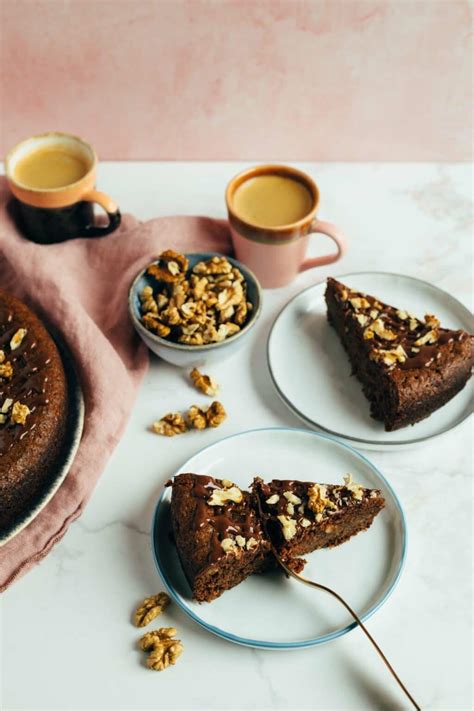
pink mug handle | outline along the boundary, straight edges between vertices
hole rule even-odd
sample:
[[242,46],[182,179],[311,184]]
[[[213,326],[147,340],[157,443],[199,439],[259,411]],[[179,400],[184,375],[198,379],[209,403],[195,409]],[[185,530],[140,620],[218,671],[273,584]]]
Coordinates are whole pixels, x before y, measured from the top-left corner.
[[299,269],[300,272],[314,267],[326,265],[334,262],[341,258],[346,253],[347,245],[346,240],[342,232],[334,225],[332,223],[321,221],[314,219],[312,223],[310,232],[313,233],[319,232],[329,236],[335,243],[337,247],[337,252],[330,254],[308,259],[303,262]]

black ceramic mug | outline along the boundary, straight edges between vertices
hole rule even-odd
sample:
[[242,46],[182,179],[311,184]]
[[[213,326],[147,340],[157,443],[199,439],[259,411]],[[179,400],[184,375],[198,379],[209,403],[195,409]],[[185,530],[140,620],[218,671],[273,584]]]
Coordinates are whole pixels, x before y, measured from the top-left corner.
[[[66,133],[51,132],[29,138],[16,145],[8,154],[5,161],[7,180],[14,197],[10,206],[12,214],[19,228],[26,237],[33,241],[44,244],[61,242],[78,237],[99,237],[111,233],[119,226],[121,219],[120,211],[112,199],[104,193],[95,190],[95,184],[98,158],[92,146],[80,138]],[[108,224],[95,224],[93,207],[94,203],[100,204],[108,216]],[[47,172],[53,170],[49,182]],[[41,170],[43,160],[45,170]]]

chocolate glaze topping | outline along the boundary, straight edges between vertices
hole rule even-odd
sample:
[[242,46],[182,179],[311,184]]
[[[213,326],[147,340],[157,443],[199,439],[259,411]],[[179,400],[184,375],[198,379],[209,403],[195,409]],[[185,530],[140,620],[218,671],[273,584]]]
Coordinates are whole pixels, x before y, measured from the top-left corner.
[[196,528],[209,524],[213,530],[208,562],[213,563],[225,555],[220,542],[226,538],[233,538],[237,535],[241,535],[247,540],[252,537],[259,541],[262,537],[261,528],[257,518],[248,493],[243,491],[243,499],[242,503],[229,502],[221,506],[209,506],[207,502],[215,488],[223,489],[221,482],[209,476],[201,475],[195,475],[194,485],[190,495],[197,500],[194,522]]
[[15,320],[11,311],[0,305],[0,350],[5,351],[5,362],[10,362],[13,368],[13,376],[11,380],[0,378],[0,408],[6,398],[11,398],[14,402],[19,401],[29,407],[30,412],[24,425],[14,424],[8,419],[4,424],[0,424],[0,459],[14,445],[15,441],[22,439],[35,428],[37,420],[43,407],[47,405],[48,399],[46,394],[48,377],[46,372],[49,361],[39,358],[36,353],[36,342],[27,332],[21,343],[15,350],[11,351],[10,346],[10,340],[19,328],[24,325]]
[[[366,342],[368,349],[374,351],[379,349],[388,350],[394,349],[401,344],[408,358],[403,362],[397,362],[395,366],[401,370],[417,369],[427,367],[436,367],[440,346],[450,343],[461,342],[467,335],[465,331],[461,330],[456,331],[432,326],[425,322],[410,316],[404,319],[400,317],[396,308],[379,302],[376,298],[369,295],[347,289],[342,285],[336,283],[336,289],[341,299],[349,310],[353,309],[354,313],[367,315],[370,319],[362,328],[366,329],[371,323],[370,312],[374,309],[378,311],[377,318],[382,319],[384,326],[396,334],[397,338],[393,340],[388,340],[374,333],[374,337]],[[437,339],[435,343],[416,346],[415,342],[432,330],[436,331]],[[369,307],[355,309],[350,302],[350,298],[359,297],[366,299],[369,303]],[[410,320],[416,321],[416,327],[410,331]],[[347,298],[342,299],[342,293],[347,290]]]

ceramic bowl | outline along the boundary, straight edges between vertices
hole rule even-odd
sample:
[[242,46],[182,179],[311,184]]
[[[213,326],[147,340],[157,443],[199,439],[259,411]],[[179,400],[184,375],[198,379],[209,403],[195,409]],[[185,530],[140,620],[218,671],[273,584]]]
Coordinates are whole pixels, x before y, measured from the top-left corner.
[[[229,262],[241,271],[245,279],[247,287],[247,300],[252,303],[253,307],[248,320],[242,329],[238,333],[223,341],[204,345],[188,345],[174,342],[158,336],[145,328],[140,321],[140,302],[139,295],[146,285],[156,286],[154,279],[146,274],[146,270],[149,265],[138,274],[132,283],[129,293],[129,312],[136,331],[151,351],[166,361],[180,367],[187,368],[221,360],[233,354],[248,341],[248,335],[260,316],[262,299],[262,293],[260,285],[256,277],[246,266],[234,259],[226,256]],[[224,256],[217,253],[206,252],[185,254],[189,261],[189,268],[192,269],[198,262],[207,260],[214,256]]]

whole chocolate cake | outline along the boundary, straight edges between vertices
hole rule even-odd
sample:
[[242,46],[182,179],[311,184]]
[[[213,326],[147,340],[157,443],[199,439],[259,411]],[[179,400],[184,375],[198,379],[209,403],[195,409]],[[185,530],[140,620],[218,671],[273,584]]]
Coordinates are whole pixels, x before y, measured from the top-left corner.
[[371,404],[371,413],[374,418],[383,421],[388,432],[417,422],[427,417],[454,397],[466,384],[470,377],[474,359],[474,337],[463,330],[451,330],[442,327],[435,316],[427,315],[421,320],[406,311],[381,302],[375,297],[354,290],[332,278],[328,278],[325,296],[329,323],[334,327],[350,359],[354,373],[362,383],[364,393]]
[[28,307],[0,288],[0,535],[6,533],[29,511],[54,478],[54,466],[63,442],[68,408],[67,385],[61,358],[54,342],[44,326]]

